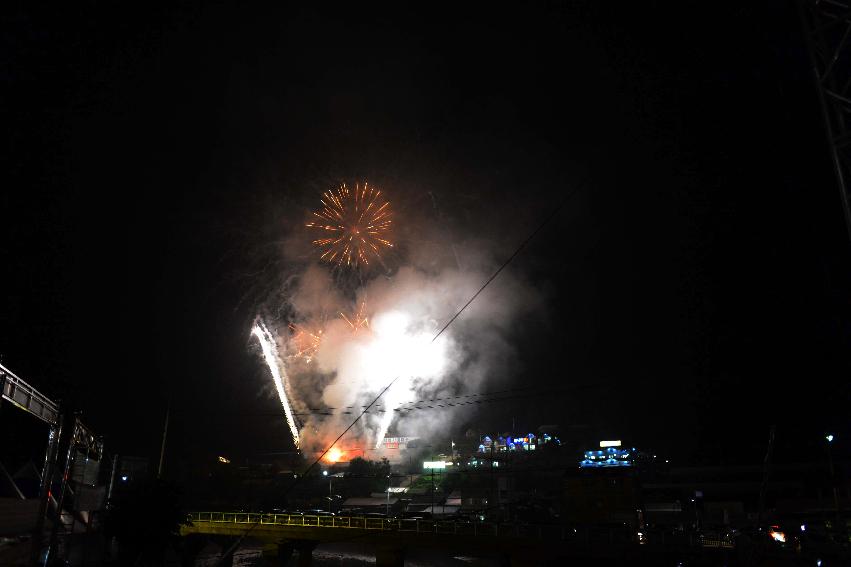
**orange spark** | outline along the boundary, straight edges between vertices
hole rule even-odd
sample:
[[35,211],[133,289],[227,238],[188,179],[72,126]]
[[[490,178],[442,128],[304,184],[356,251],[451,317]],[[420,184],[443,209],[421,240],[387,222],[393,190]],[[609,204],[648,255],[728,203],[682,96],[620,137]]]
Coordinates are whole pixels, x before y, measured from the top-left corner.
[[301,326],[292,323],[288,326],[293,333],[290,344],[292,345],[295,351],[294,357],[302,357],[309,363],[318,350],[321,343],[322,330],[319,330],[314,333]]
[[357,312],[352,314],[350,319],[341,311],[340,315],[350,327],[353,333],[357,333],[359,329],[363,328],[369,331],[369,320],[365,313],[365,299],[361,304]]
[[365,183],[362,189],[357,183],[353,192],[344,183],[335,191],[325,191],[321,200],[322,208],[312,214],[320,220],[307,223],[307,227],[323,230],[330,234],[312,241],[322,252],[320,259],[340,267],[345,266],[356,268],[361,265],[369,265],[369,259],[374,258],[383,263],[381,253],[384,248],[392,248],[394,244],[388,239],[392,222],[389,204],[381,195],[381,191],[372,189]]

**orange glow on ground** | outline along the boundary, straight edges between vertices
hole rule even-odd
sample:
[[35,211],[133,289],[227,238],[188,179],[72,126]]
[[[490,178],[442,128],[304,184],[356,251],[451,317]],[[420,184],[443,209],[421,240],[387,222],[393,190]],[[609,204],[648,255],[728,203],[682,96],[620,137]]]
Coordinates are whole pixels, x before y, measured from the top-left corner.
[[344,457],[345,453],[340,449],[336,447],[333,447],[325,454],[324,459],[325,461],[331,463],[336,463],[340,461]]

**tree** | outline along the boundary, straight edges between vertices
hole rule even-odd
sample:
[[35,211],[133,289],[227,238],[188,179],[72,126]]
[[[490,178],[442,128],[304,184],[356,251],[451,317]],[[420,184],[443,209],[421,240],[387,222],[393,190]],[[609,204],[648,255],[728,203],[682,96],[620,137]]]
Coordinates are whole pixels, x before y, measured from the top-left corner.
[[363,495],[367,495],[373,492],[383,492],[387,486],[387,478],[390,474],[391,468],[389,461],[385,458],[378,462],[356,457],[350,461],[348,469],[345,476],[348,490],[350,494]]
[[167,545],[178,538],[180,527],[189,523],[181,505],[181,492],[175,484],[160,480],[153,480],[129,487],[118,494],[108,512],[105,521],[105,535],[117,538],[119,552],[118,565],[161,565]]

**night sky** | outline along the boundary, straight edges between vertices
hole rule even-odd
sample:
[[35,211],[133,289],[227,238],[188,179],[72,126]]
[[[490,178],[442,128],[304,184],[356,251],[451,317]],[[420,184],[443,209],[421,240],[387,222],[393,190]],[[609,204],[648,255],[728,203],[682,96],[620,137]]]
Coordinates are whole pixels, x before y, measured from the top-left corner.
[[546,312],[517,323],[514,377],[493,389],[535,385],[571,391],[485,407],[455,426],[510,429],[510,417],[523,429],[551,422],[589,437],[618,436],[677,458],[714,462],[761,461],[770,424],[778,425],[778,444],[789,456],[804,455],[828,428],[847,438],[851,339],[851,253],[794,4],[771,2],[762,7],[660,3],[614,8],[590,2],[437,7],[253,10],[226,6],[158,10],[94,3],[56,8],[4,8],[0,53],[1,162],[0,190],[0,351],[3,363],[45,393],[78,408],[114,452],[156,455],[168,397],[173,411],[169,452],[173,455],[241,454],[289,449],[284,423],[247,334],[279,240],[287,234],[286,211],[313,207],[320,192],[343,180],[369,180],[391,193],[398,187],[400,217],[439,202],[458,231],[487,240],[505,257],[570,193],[561,211],[508,269],[541,290]]

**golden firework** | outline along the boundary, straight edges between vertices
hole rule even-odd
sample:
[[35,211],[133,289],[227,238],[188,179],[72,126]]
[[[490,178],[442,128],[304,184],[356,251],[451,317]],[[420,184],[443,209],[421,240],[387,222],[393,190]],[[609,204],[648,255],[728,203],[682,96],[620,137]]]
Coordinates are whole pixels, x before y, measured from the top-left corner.
[[362,264],[369,265],[369,260],[374,258],[383,264],[381,253],[383,249],[394,247],[388,236],[392,222],[389,204],[381,195],[381,191],[370,188],[366,182],[362,188],[358,185],[351,191],[344,183],[335,191],[325,191],[321,200],[322,208],[312,214],[320,220],[307,223],[307,227],[323,230],[327,232],[327,236],[314,240],[313,244],[322,249],[321,260],[334,264],[338,267],[347,266],[356,268]]
[[368,318],[365,314],[365,309],[366,301],[362,301],[358,310],[349,317],[347,317],[343,312],[339,312],[341,317],[350,327],[353,333],[357,333],[359,329],[364,329],[369,330],[369,322]]
[[314,332],[295,324],[290,323],[289,327],[293,334],[290,344],[294,347],[295,353],[291,356],[296,357],[302,357],[309,363],[318,350],[321,343],[322,329]]

